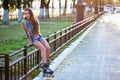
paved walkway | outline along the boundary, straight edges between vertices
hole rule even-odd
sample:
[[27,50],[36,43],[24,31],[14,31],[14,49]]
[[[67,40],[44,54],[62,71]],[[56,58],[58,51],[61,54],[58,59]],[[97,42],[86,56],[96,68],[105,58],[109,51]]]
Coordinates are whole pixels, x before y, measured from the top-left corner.
[[55,74],[55,76],[53,80],[120,80],[120,25],[119,18],[120,20],[120,15],[110,14],[104,14],[97,22],[95,26],[93,28],[87,35],[84,39],[85,40],[80,41],[77,47],[75,47],[73,51],[67,56],[60,66],[56,69]]

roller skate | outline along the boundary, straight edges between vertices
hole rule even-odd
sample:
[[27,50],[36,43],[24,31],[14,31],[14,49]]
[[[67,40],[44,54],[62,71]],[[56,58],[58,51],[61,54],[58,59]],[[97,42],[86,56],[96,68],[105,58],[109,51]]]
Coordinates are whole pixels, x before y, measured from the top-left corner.
[[48,63],[43,63],[41,66],[43,74],[43,77],[50,77],[48,78],[54,77],[53,73],[54,73],[49,67]]

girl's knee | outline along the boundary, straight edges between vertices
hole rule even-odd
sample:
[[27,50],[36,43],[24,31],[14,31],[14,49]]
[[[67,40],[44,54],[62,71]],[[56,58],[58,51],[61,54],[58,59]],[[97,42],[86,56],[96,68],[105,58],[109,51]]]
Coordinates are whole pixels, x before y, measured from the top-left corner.
[[48,50],[43,46],[36,46],[36,48],[42,52],[46,52]]
[[47,47],[46,48],[47,53],[49,50],[50,52],[50,47],[49,46]]
[[41,48],[43,49],[41,50],[46,51],[47,50],[45,46]]

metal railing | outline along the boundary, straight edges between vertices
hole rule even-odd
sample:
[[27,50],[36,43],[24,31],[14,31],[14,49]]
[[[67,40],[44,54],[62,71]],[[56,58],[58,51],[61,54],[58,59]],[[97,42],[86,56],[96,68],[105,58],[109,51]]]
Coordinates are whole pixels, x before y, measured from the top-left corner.
[[[33,46],[23,46],[25,47],[11,54],[0,55],[0,59],[2,62],[2,64],[0,64],[0,80],[22,80],[26,79],[26,78],[31,72],[37,68],[39,68],[39,67],[41,63],[41,58],[40,51],[36,49],[30,52],[29,53],[28,49]],[[86,28],[87,28],[89,24],[93,22],[98,16],[102,14],[101,12],[99,15],[96,15],[86,19],[78,23],[71,25],[71,26],[54,33],[50,35],[45,38],[49,43],[51,48],[51,56],[53,55],[65,45],[80,33]]]

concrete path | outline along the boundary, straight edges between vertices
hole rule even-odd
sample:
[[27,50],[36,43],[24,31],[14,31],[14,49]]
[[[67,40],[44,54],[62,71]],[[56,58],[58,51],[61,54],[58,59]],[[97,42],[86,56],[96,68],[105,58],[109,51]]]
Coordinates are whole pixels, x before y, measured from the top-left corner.
[[77,47],[75,47],[72,51],[65,59],[56,70],[54,74],[55,74],[55,78],[54,76],[53,80],[120,80],[120,15],[118,14],[104,14],[97,22],[95,26],[93,28],[86,36],[83,40],[78,43]]

